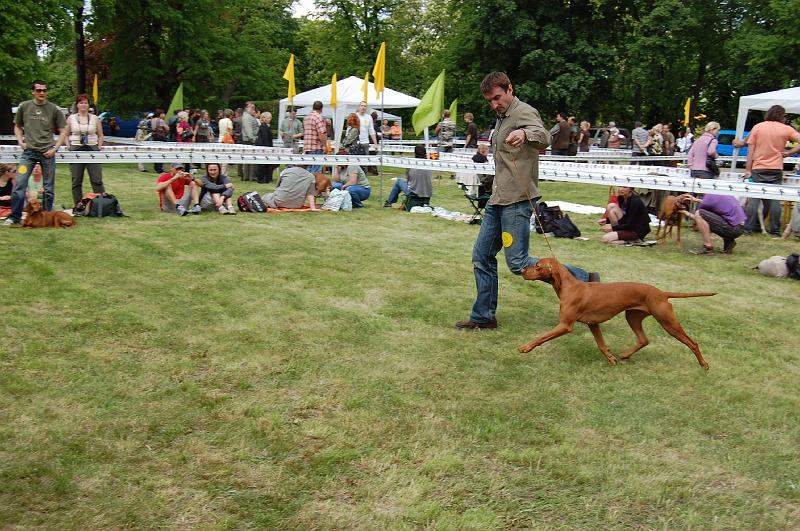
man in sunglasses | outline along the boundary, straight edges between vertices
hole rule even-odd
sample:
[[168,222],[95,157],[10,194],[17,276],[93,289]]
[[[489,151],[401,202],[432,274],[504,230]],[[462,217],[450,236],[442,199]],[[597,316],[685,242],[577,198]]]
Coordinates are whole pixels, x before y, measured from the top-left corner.
[[[32,83],[33,99],[22,102],[19,106],[15,118],[14,131],[18,145],[23,151],[18,163],[16,184],[12,196],[12,211],[9,217],[5,220],[4,225],[20,225],[29,178],[36,163],[40,163],[43,171],[43,182],[44,190],[42,204],[44,210],[51,211],[54,203],[55,155],[59,148],[66,140],[67,131],[65,116],[57,106],[47,100],[47,84],[43,81],[37,80]],[[54,133],[58,133],[58,138],[54,142]]]

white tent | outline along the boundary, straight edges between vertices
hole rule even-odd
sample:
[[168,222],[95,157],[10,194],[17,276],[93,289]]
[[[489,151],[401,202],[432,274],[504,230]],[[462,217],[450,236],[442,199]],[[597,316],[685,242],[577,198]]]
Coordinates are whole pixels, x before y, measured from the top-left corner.
[[[320,87],[293,96],[293,106],[298,107],[310,106],[316,101],[321,101],[323,105],[323,116],[327,110],[329,115],[333,116],[335,141],[335,148],[337,148],[347,115],[356,111],[360,102],[364,101],[363,90],[364,79],[354,76],[337,81],[336,87],[337,93],[337,104],[335,109],[330,108],[331,90],[331,84]],[[405,108],[419,106],[420,100],[416,98],[385,87],[382,97],[376,96],[374,85],[369,82],[367,106],[377,110],[380,117],[380,109]],[[286,117],[286,109],[288,105],[288,97],[280,100],[279,108],[280,124]]]
[[[736,138],[742,138],[744,131],[745,124],[749,110],[767,110],[774,105],[780,105],[784,107],[787,113],[800,114],[800,87],[793,87],[764,93],[745,96],[740,98],[738,112],[736,130]],[[738,148],[733,151],[733,158],[732,167],[735,167],[738,156]]]

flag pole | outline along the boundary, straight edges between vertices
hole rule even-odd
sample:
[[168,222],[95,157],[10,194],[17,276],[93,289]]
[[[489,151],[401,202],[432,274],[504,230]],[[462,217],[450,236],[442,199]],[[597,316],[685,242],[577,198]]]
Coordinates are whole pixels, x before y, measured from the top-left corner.
[[[384,178],[383,159],[383,153],[384,139],[383,134],[381,131],[381,137],[379,147],[380,172],[379,195],[379,204],[382,205],[383,203],[382,188]],[[385,86],[381,93],[381,119],[380,126],[382,131],[382,126],[384,114],[384,104]]]

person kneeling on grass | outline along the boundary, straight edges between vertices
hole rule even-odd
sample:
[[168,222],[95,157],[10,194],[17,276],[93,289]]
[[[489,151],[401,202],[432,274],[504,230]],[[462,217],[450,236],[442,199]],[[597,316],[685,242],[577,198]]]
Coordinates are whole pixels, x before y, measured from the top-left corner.
[[318,210],[315,204],[316,188],[314,175],[305,169],[298,167],[288,167],[281,172],[275,191],[270,193],[265,194],[262,198],[266,205],[271,208],[301,208],[307,199],[311,210]]
[[353,208],[360,208],[364,206],[362,202],[369,198],[371,193],[370,184],[363,169],[357,165],[350,165],[345,168],[341,168],[338,175],[334,177],[334,181],[332,185],[334,188],[348,191],[351,196]]
[[[406,170],[407,179],[397,178],[383,206],[385,208],[391,208],[391,205],[396,202],[401,191],[408,197],[411,193],[420,198],[426,198],[429,200],[432,194],[432,171],[423,169],[410,168]],[[415,148],[415,158],[422,159],[427,159],[427,154],[426,149],[424,145],[417,145]]]
[[606,243],[621,245],[628,241],[641,240],[650,232],[649,217],[645,206],[632,187],[621,186],[618,190],[619,194],[617,198],[618,203],[609,203],[607,207],[607,221],[601,225],[601,230],[606,233],[602,236],[601,242]]
[[702,200],[694,197],[689,194],[681,194],[680,200],[689,200],[700,203],[697,212],[693,214],[686,211],[681,211],[685,216],[694,219],[702,238],[703,246],[697,251],[693,251],[693,254],[704,255],[713,254],[713,247],[710,234],[716,234],[723,239],[723,252],[730,254],[736,245],[736,239],[744,233],[747,216],[737,197],[711,194],[706,194]]
[[206,173],[202,179],[202,187],[200,200],[200,204],[203,210],[209,210],[217,209],[221,214],[230,215],[235,215],[236,213],[232,204],[232,199],[234,187],[227,176],[221,173],[221,167],[219,163],[208,163],[206,166]]
[[[172,164],[169,172],[164,173],[158,177],[156,190],[159,194],[160,209],[164,212],[176,213],[181,216],[185,216],[190,212],[197,215],[202,211],[199,202],[199,195],[201,187],[201,183],[191,177],[189,173],[185,172],[183,163],[177,162]],[[189,209],[190,201],[193,206]],[[185,191],[188,186],[189,192]]]

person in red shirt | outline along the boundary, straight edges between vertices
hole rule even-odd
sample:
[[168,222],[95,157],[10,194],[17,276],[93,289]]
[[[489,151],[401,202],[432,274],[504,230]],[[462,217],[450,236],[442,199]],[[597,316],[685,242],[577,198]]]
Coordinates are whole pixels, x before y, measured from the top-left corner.
[[[787,141],[800,141],[800,133],[790,126],[785,124],[785,108],[779,105],[774,105],[766,112],[765,121],[754,126],[747,140],[748,151],[745,176],[754,182],[758,183],[781,184],[783,179],[783,159],[785,155],[785,149]],[[769,205],[769,225],[768,232],[775,236],[780,236],[781,215],[780,200],[765,200],[750,198],[746,209],[747,217],[745,232],[749,234],[759,229],[758,206],[763,201]]]
[[[160,209],[164,212],[176,213],[181,216],[185,216],[190,212],[198,215],[201,211],[199,198],[201,183],[192,178],[190,174],[184,171],[183,163],[176,162],[171,165],[170,171],[158,176],[156,190],[159,194]],[[185,191],[188,186],[189,192]],[[194,205],[189,209],[190,204]]]

